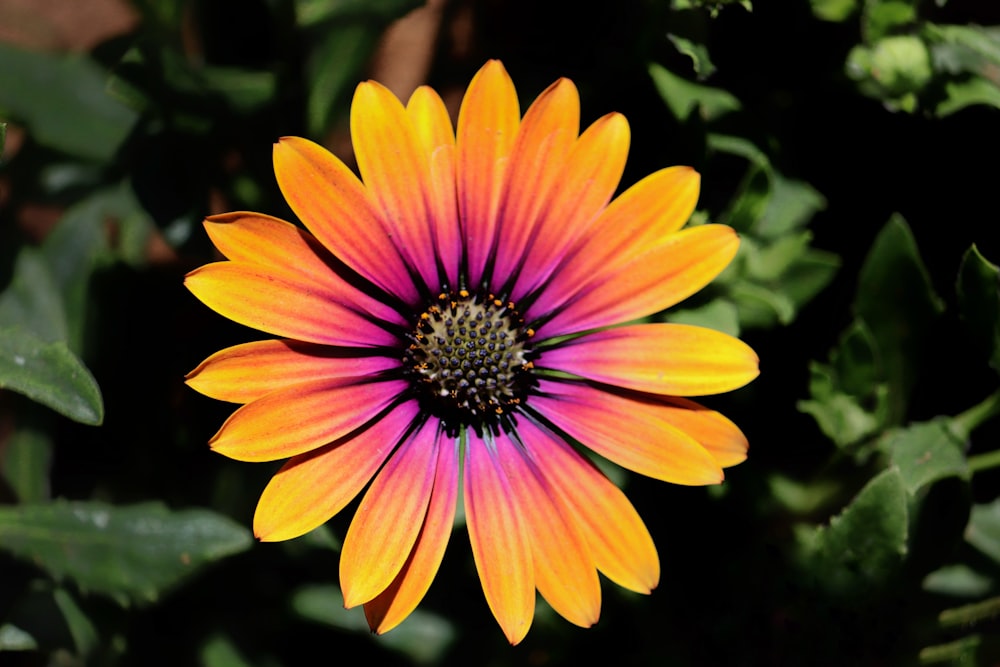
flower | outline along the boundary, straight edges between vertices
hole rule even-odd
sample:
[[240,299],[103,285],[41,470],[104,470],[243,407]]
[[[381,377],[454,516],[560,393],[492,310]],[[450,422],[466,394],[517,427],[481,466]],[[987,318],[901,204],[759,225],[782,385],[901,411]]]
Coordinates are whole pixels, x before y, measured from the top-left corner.
[[572,82],[562,78],[542,93],[521,118],[514,85],[499,61],[488,62],[471,81],[454,130],[441,98],[428,86],[417,89],[405,106],[378,82],[359,84],[350,110],[352,139],[362,180],[328,151],[302,138],[283,138],[273,147],[276,179],[290,207],[309,231],[261,213],[239,212],[210,217],[204,226],[225,260],[190,272],[185,285],[206,305],[234,321],[280,337],[226,348],[205,360],[186,379],[195,390],[216,399],[241,404],[209,443],[216,452],[241,461],[288,460],[263,491],[254,518],[254,533],[264,542],[295,538],[326,522],[367,487],[343,543],[339,575],[346,607],[362,604],[372,630],[384,633],[415,609],[435,576],[451,533],[459,493],[463,498],[472,552],[488,605],[511,644],[521,641],[533,621],[536,589],[561,616],[584,628],[598,621],[601,597],[598,572],[627,589],[647,593],[658,584],[659,562],[651,537],[631,504],[583,453],[579,444],[631,471],[681,485],[721,483],[724,468],[744,461],[748,442],[732,421],[685,398],[738,389],[758,375],[756,354],[738,339],[701,327],[641,321],[700,290],[733,259],[739,240],[731,228],[710,224],[681,229],[696,205],[700,176],[686,166],[658,170],[611,201],[623,172],[630,128],[621,114],[607,114],[579,135],[579,96]]

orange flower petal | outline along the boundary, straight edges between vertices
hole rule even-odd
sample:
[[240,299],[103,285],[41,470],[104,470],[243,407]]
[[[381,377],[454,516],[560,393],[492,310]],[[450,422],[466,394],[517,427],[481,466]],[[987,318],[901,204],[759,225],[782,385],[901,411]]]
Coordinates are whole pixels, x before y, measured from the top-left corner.
[[433,490],[422,528],[409,558],[393,582],[373,600],[365,604],[364,609],[369,625],[373,631],[379,634],[389,631],[401,622],[414,610],[429,588],[438,570],[451,534],[455,515],[458,490],[458,470],[457,441],[440,433],[437,447],[438,457]]
[[369,313],[380,319],[402,325],[409,324],[395,310],[354,287],[331,268],[336,261],[327,249],[310,234],[283,220],[255,213],[236,212],[206,218],[204,226],[214,244],[228,259],[241,264],[250,264],[268,268],[275,275],[293,274],[311,279],[342,295],[341,302],[353,307],[356,311]]
[[723,479],[722,469],[713,456],[691,436],[672,425],[657,409],[657,404],[611,393],[585,384],[542,380],[539,384],[540,395],[531,397],[530,406],[570,436],[602,456],[621,466],[647,476],[681,485],[700,485],[720,483]]
[[370,601],[390,585],[406,562],[424,522],[434,483],[437,454],[436,423],[426,422],[420,429],[400,445],[375,479],[359,505],[343,543],[340,560],[340,583],[347,608]]
[[652,323],[619,327],[582,336],[545,351],[535,363],[538,367],[558,370],[592,380],[639,391],[677,396],[702,396],[730,391],[745,385],[759,374],[757,356],[751,348],[737,338],[708,328],[681,324]]
[[467,253],[469,285],[480,284],[494,240],[497,220],[497,212],[503,185],[507,159],[512,149],[520,120],[520,114],[516,90],[508,74],[499,61],[491,60],[482,67],[470,82],[460,109],[456,131],[457,196],[463,236]]
[[371,318],[355,310],[351,302],[353,287],[348,286],[342,293],[335,284],[321,284],[304,275],[289,271],[279,274],[269,267],[231,262],[219,262],[202,266],[187,275],[184,284],[201,301],[224,317],[261,331],[280,336],[314,343],[363,347],[396,345],[399,341],[394,335],[372,322]]
[[356,379],[374,376],[379,372],[400,366],[399,360],[383,356],[361,355],[356,350],[287,340],[263,340],[239,345],[224,349],[212,355],[186,376],[186,383],[200,393],[215,399],[237,403],[248,403],[274,391],[285,389],[297,384],[322,379]]
[[427,224],[428,212],[427,194],[430,188],[429,167],[405,109],[393,93],[380,84],[369,80],[357,86],[351,107],[351,138],[364,184],[383,213],[382,217],[386,230],[428,287],[435,292],[441,288],[437,268],[432,228]]
[[657,411],[675,427],[690,435],[711,453],[722,468],[733,466],[744,461],[747,457],[748,443],[744,434],[733,422],[717,411],[711,410],[695,402],[682,398],[664,397]]
[[254,533],[261,541],[281,541],[301,536],[324,523],[344,508],[364,487],[386,459],[417,416],[419,409],[415,401],[409,401],[395,407],[365,429],[307,453],[293,457],[278,471],[265,488],[258,503],[253,521]]
[[608,205],[586,234],[580,237],[575,247],[561,254],[561,264],[541,288],[544,292],[539,309],[546,310],[558,304],[565,295],[586,282],[600,268],[610,263],[618,266],[641,255],[672,233],[680,229],[693,213],[699,195],[700,175],[689,167],[671,167],[651,174],[632,186]]
[[236,410],[209,443],[213,450],[233,459],[245,461],[269,461],[285,458],[306,452],[341,438],[372,420],[406,389],[407,383],[401,380],[360,383],[352,383],[341,380],[323,380],[294,386],[284,390],[271,393]]
[[476,433],[469,431],[464,466],[464,500],[467,518],[467,525],[475,563],[489,608],[511,644],[517,644],[524,638],[531,624],[534,611],[535,579],[528,535],[520,516],[508,481],[495,457],[491,444],[487,444]]
[[560,176],[559,183],[546,205],[538,229],[538,233],[529,247],[523,265],[516,278],[518,287],[511,294],[516,303],[525,294],[534,289],[556,269],[558,259],[565,256],[567,250],[575,240],[586,234],[594,221],[608,203],[618,186],[625,166],[629,146],[630,132],[626,119],[621,114],[613,113],[605,116],[591,125],[574,145]]
[[[553,337],[626,322],[658,312],[681,301],[702,288],[718,275],[731,261],[737,250],[740,241],[732,228],[714,224],[689,228],[667,236],[646,252],[623,263],[610,261],[594,269],[589,279],[569,298],[549,290],[547,299],[540,299],[527,313],[547,312],[550,307],[558,309],[558,314],[538,331],[546,337]],[[556,297],[567,300],[561,307],[554,303]]]
[[638,593],[648,593],[658,585],[660,569],[655,545],[643,522],[625,495],[592,464],[559,438],[524,418],[518,422],[518,434],[529,445],[528,451],[549,484],[558,492],[577,523],[598,569],[618,585]]
[[560,79],[542,93],[524,115],[508,162],[507,179],[503,193],[497,232],[498,242],[494,272],[497,285],[501,284],[518,271],[529,243],[533,240],[543,208],[557,182],[565,177],[563,167],[579,132],[579,97],[576,87],[567,79]]
[[456,195],[455,158],[455,136],[447,108],[434,90],[426,86],[421,86],[414,91],[407,104],[406,111],[409,117],[425,161],[429,166],[429,187],[427,193],[428,218],[427,222],[432,228],[438,260],[442,265],[451,287],[459,284],[459,266],[462,254],[461,235],[459,227]]
[[[588,547],[562,500],[523,450],[509,441],[505,435],[497,438],[497,457],[509,481],[513,497],[531,540],[535,583],[540,593],[556,612],[579,627],[591,627],[600,616],[601,598],[600,584],[595,564]],[[535,441],[525,440],[524,449],[531,450],[535,445]]]
[[415,302],[418,293],[400,253],[385,230],[381,218],[364,187],[351,170],[327,150],[311,141],[296,137],[284,137],[274,146],[273,155],[275,174],[280,188],[288,204],[303,223],[339,260],[382,289],[408,303]]

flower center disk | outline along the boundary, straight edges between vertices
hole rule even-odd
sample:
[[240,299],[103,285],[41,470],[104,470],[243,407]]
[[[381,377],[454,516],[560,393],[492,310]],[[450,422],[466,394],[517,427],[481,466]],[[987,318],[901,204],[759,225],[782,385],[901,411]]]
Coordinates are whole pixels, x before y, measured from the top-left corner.
[[477,425],[493,422],[521,402],[531,383],[531,349],[529,341],[534,332],[524,326],[524,321],[512,302],[505,302],[489,294],[472,295],[464,289],[456,293],[439,295],[437,301],[420,315],[411,337],[412,343],[404,353],[404,367],[421,398],[448,426]]

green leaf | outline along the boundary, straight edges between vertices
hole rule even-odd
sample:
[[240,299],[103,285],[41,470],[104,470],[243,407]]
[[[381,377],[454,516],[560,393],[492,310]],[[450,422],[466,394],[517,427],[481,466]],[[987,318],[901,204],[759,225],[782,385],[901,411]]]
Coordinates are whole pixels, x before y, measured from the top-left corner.
[[960,70],[973,71],[984,74],[989,65],[1000,66],[1000,26],[986,27],[974,25],[941,25],[926,23],[923,29],[928,39],[943,47],[934,50],[937,64],[953,72]]
[[704,45],[674,34],[667,34],[669,40],[681,54],[688,56],[692,61],[694,71],[699,80],[703,80],[709,77],[716,69],[710,58],[707,47]]
[[962,597],[979,597],[987,594],[993,587],[993,579],[974,570],[963,564],[956,564],[943,567],[931,573],[925,577],[922,586],[924,590],[935,594]]
[[207,510],[198,509],[172,512],[158,502],[119,507],[99,502],[57,502],[48,504],[28,504],[12,507],[0,507],[0,548],[43,569],[55,580],[70,580],[83,591],[109,595],[122,603],[155,601],[168,589],[206,565],[249,548],[253,540],[248,530],[229,519]]
[[0,653],[7,651],[32,651],[38,649],[38,644],[32,635],[13,624],[7,623],[0,626]]
[[974,244],[964,254],[959,271],[956,288],[961,317],[969,328],[976,342],[995,371],[1000,371],[1000,267],[986,260]]
[[873,335],[889,387],[889,424],[902,424],[925,345],[932,323],[943,309],[942,303],[935,293],[911,232],[903,218],[897,214],[893,216],[876,237],[860,271],[854,309]]
[[813,13],[819,19],[832,22],[843,22],[856,12],[858,8],[858,4],[857,0],[810,0]]
[[953,476],[968,478],[968,469],[965,456],[966,442],[954,429],[949,418],[942,417],[931,421],[913,424],[906,428],[893,430],[886,437],[882,445],[889,454],[892,464],[897,466],[908,492],[912,495],[938,480]]
[[91,60],[77,56],[64,56],[28,51],[0,43],[0,108],[25,124],[34,138],[40,143],[75,156],[97,161],[107,161],[117,152],[137,120],[137,115],[105,93],[106,72]]
[[205,667],[251,667],[252,663],[247,660],[240,652],[234,643],[229,637],[221,635],[212,635],[200,649],[200,666]]
[[998,564],[1000,564],[1000,497],[990,503],[973,505],[969,521],[965,534],[966,541]]
[[381,32],[363,23],[348,23],[330,30],[323,40],[312,52],[306,68],[309,82],[309,94],[307,102],[307,121],[310,134],[320,136],[325,133],[336,115],[338,106],[346,108],[352,91],[359,78],[361,71],[373,52]]
[[735,336],[739,334],[740,328],[737,308],[733,303],[725,299],[714,299],[704,305],[696,308],[687,308],[669,312],[666,320],[670,322],[706,327]]
[[898,470],[891,468],[879,474],[867,484],[841,514],[833,518],[828,525],[802,531],[799,536],[805,566],[819,584],[834,594],[848,596],[865,593],[885,585],[897,574],[906,550],[908,530],[908,512],[906,487]]
[[46,342],[34,335],[17,327],[0,328],[0,389],[8,389],[24,395],[78,422],[93,425],[103,423],[104,409],[99,387],[93,377],[81,361],[72,353],[63,341]]
[[42,251],[30,246],[23,246],[15,260],[11,282],[0,295],[0,328],[17,326],[45,341],[66,341],[69,335],[63,299],[60,288],[49,262]]
[[968,107],[980,104],[1000,108],[1000,87],[985,78],[977,76],[973,76],[965,80],[949,82],[945,84],[945,91],[946,97],[935,108],[935,113],[939,116],[944,117]]
[[19,501],[25,503],[46,501],[49,497],[49,475],[52,456],[52,442],[50,437],[42,431],[32,427],[20,425],[0,449],[0,468],[7,483]]
[[692,112],[697,111],[702,120],[711,121],[741,108],[739,100],[725,90],[691,82],[676,75],[657,63],[651,63],[648,68],[655,86],[661,97],[676,118],[682,122],[688,119]]
[[865,39],[868,43],[873,43],[915,22],[917,17],[917,10],[914,2],[906,0],[877,0],[865,2],[862,20],[862,28]]
[[422,5],[422,0],[294,0],[297,22],[302,27],[314,27],[331,21],[362,18],[375,19],[387,23]]
[[305,586],[296,591],[292,599],[293,609],[303,618],[349,631],[361,633],[383,646],[406,655],[417,664],[428,665],[437,663],[457,636],[451,623],[436,615],[419,609],[411,613],[404,622],[391,632],[380,636],[372,635],[361,609],[345,609],[341,590],[335,586],[323,585]]
[[807,183],[787,178],[776,172],[772,172],[770,182],[770,196],[765,210],[753,229],[754,233],[762,238],[776,239],[806,225],[817,212],[826,208],[826,200],[820,193]]
[[61,614],[72,638],[77,654],[81,656],[87,656],[98,646],[99,642],[97,631],[93,623],[82,611],[74,598],[65,590],[58,588],[53,591],[53,599]]

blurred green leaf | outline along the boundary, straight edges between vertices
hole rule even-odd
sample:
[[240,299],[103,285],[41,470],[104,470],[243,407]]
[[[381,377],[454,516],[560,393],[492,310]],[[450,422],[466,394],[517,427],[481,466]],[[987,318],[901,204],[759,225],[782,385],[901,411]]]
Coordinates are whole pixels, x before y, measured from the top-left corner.
[[424,4],[422,0],[294,0],[297,22],[301,27],[312,27],[326,22],[351,18],[361,18],[378,19],[386,23]]
[[[769,176],[772,170],[768,156],[755,144],[751,141],[742,137],[712,132],[706,135],[706,145],[710,150],[743,157],[749,161],[755,166],[767,172]],[[750,176],[755,172],[751,171]]]
[[691,82],[676,75],[657,63],[651,63],[648,68],[651,77],[660,96],[677,119],[682,122],[688,119],[692,112],[697,111],[702,120],[711,121],[741,108],[739,100],[727,91]]
[[741,327],[748,328],[769,328],[779,324],[787,324],[793,321],[796,313],[795,305],[786,295],[767,286],[757,284],[747,281],[742,281],[733,285],[729,290],[729,294],[737,308]]
[[2,162],[4,152],[7,128],[7,124],[3,122],[0,122],[0,162]]
[[692,61],[693,69],[699,80],[703,80],[709,77],[716,69],[710,58],[707,47],[703,44],[698,43],[675,34],[668,34],[667,38],[681,54],[688,56]]
[[961,317],[968,327],[976,343],[995,370],[1000,371],[1000,267],[986,260],[974,244],[964,254],[959,271],[956,288]]
[[817,190],[805,182],[787,178],[776,172],[772,172],[770,182],[770,194],[765,211],[753,227],[754,232],[762,238],[776,239],[806,225],[816,213],[826,208],[826,200]]
[[38,645],[34,638],[28,633],[13,624],[7,623],[0,626],[0,653],[7,651],[32,651],[37,649]]
[[0,328],[16,326],[47,342],[68,340],[69,334],[64,305],[59,284],[44,253],[37,248],[26,246],[21,248],[15,260],[11,282],[0,295]]
[[799,537],[806,567],[819,584],[835,595],[851,595],[866,592],[887,584],[898,571],[906,550],[908,527],[907,494],[903,480],[898,470],[891,468],[879,474],[868,483],[840,515],[832,518],[829,525],[801,531]]
[[962,478],[968,478],[968,469],[965,456],[966,442],[954,429],[949,418],[942,417],[926,422],[912,424],[906,428],[893,430],[886,437],[882,445],[888,453],[892,464],[897,467],[907,489],[911,495],[938,480],[954,476]]
[[966,541],[998,564],[1000,564],[1000,497],[990,503],[973,505],[969,521],[965,534]]
[[24,395],[76,421],[93,425],[103,423],[104,409],[99,387],[93,377],[84,365],[62,341],[46,342],[33,334],[17,327],[0,328],[0,389],[8,389]]
[[94,625],[82,610],[72,596],[64,589],[58,588],[53,591],[53,598],[65,622],[73,641],[77,655],[86,657],[98,646],[99,642],[97,631]]
[[858,45],[849,52],[846,67],[848,75],[857,82],[862,93],[871,97],[885,101],[892,106],[911,112],[916,109],[916,94],[921,93],[933,78],[930,55],[926,45],[919,37],[908,35],[894,35],[881,38],[871,46]]
[[79,56],[64,56],[24,50],[0,42],[0,107],[27,126],[31,134],[39,143],[75,156],[105,162],[117,152],[137,120],[136,114],[106,94],[105,87],[106,73],[95,62]]
[[768,476],[767,481],[771,496],[785,509],[797,515],[807,515],[820,510],[841,492],[840,483],[834,480],[825,480],[804,482],[779,474],[775,473]]
[[916,21],[917,15],[916,1],[906,0],[869,0],[865,2],[862,17],[862,29],[865,40],[869,43],[878,41],[911,24]]
[[935,293],[909,227],[902,217],[896,213],[878,234],[861,268],[854,305],[855,311],[869,329],[874,339],[889,387],[889,424],[902,424],[911,392],[931,325],[943,308],[942,302]]
[[[768,207],[771,195],[771,171],[769,166],[759,166],[755,163],[750,167],[729,207],[720,217],[719,221],[732,227],[739,232],[746,232],[751,230],[763,217]],[[711,141],[709,145],[717,149],[718,144]]]
[[271,102],[277,90],[277,75],[270,71],[196,64],[175,48],[165,47],[161,44],[142,42],[124,55],[108,82],[108,91],[123,103],[138,111],[154,111],[166,115],[181,126],[192,131],[203,131],[213,127],[209,117],[223,115],[225,109],[232,113],[245,114],[251,113]]
[[253,541],[248,530],[227,518],[207,510],[170,511],[160,503],[118,506],[96,502],[57,502],[39,505],[31,504],[0,508],[0,548],[41,568],[57,580],[70,580],[82,590],[112,596],[122,604],[155,601],[169,588],[206,565],[249,548]]
[[417,664],[426,665],[437,663],[457,636],[455,630],[448,621],[432,613],[418,609],[411,613],[404,622],[387,634],[379,636],[371,634],[363,612],[360,608],[345,609],[340,588],[330,585],[313,585],[300,588],[292,597],[292,607],[303,618],[344,630],[361,633],[373,638],[376,643],[406,655]]
[[936,65],[954,72],[963,70],[972,71],[982,74],[987,72],[988,65],[1000,66],[1000,26],[987,27],[975,25],[943,25],[927,23],[923,27],[923,33],[938,46],[934,51]]
[[52,456],[52,441],[48,434],[31,426],[19,425],[0,450],[0,468],[7,483],[13,491],[19,501],[23,503],[42,502],[49,499],[49,475]]
[[924,578],[923,587],[926,591],[942,595],[961,597],[978,597],[986,594],[993,588],[993,580],[963,564],[956,564],[943,567],[931,573]]
[[706,327],[735,336],[739,335],[740,327],[738,311],[733,303],[725,299],[720,298],[712,300],[698,308],[687,308],[669,312],[667,320],[671,322]]
[[322,136],[330,126],[338,106],[346,106],[363,67],[368,61],[377,43],[380,32],[363,23],[349,23],[332,29],[325,35],[321,43],[312,51],[307,66],[307,76],[309,83],[309,94],[307,102],[307,125],[312,136]]
[[949,82],[945,84],[945,98],[935,108],[935,114],[944,117],[968,107],[980,104],[1000,108],[1000,88],[996,84],[978,76],[972,76],[964,80]]
[[203,645],[200,652],[200,667],[251,667],[252,663],[247,660],[240,652],[234,643],[229,637],[221,635],[213,635]]
[[839,390],[835,373],[831,367],[814,362],[810,366],[810,393],[813,399],[798,401],[797,408],[802,412],[812,416],[823,433],[841,448],[856,443],[877,432],[884,422],[884,386],[876,385],[871,388],[875,403],[874,408],[863,404],[863,399]]
[[810,0],[813,13],[816,17],[822,20],[834,22],[840,22],[844,21],[856,12],[858,8],[858,4],[857,0]]

